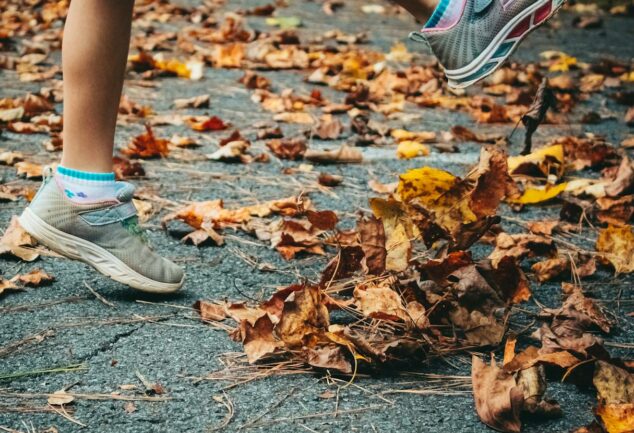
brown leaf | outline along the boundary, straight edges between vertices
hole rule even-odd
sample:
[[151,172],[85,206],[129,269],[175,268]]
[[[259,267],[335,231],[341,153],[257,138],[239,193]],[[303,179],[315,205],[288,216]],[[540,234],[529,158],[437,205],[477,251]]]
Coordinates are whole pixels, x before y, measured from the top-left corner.
[[342,346],[328,345],[323,347],[313,348],[307,348],[305,354],[307,363],[314,367],[326,369],[335,370],[345,374],[351,374],[353,370],[351,365],[347,358],[343,349]]
[[252,324],[247,320],[240,321],[240,333],[243,346],[249,363],[254,363],[266,356],[274,353],[274,352],[283,345],[277,340],[273,334],[273,330],[274,326],[269,316],[265,314],[260,317]]
[[323,186],[332,187],[334,187],[340,185],[343,181],[343,177],[338,175],[334,175],[327,173],[322,173],[324,172],[320,173],[318,179],[318,183]]
[[522,389],[517,385],[515,380],[511,374],[505,372],[495,365],[495,361],[491,360],[491,365],[487,365],[478,357],[474,355],[472,359],[472,378],[474,399],[477,412],[482,422],[494,429],[505,432],[519,433],[521,428],[520,413],[524,403],[524,395]]
[[59,390],[49,395],[47,400],[48,404],[55,406],[61,406],[72,403],[75,399],[74,395],[69,394],[64,390]]
[[136,177],[141,177],[145,176],[145,171],[143,167],[139,161],[131,161],[131,160],[118,157],[113,157],[113,170],[115,173],[117,180],[123,180]]
[[323,297],[322,292],[317,287],[306,286],[299,290],[293,291],[285,301],[281,317],[279,322],[275,327],[275,334],[289,347],[311,346],[310,342],[312,338],[326,331],[329,325],[329,316],[328,311],[323,302]]
[[174,106],[176,109],[191,108],[208,108],[210,105],[210,96],[207,94],[185,99],[178,99],[174,100]]
[[11,282],[18,283],[22,285],[22,286],[37,287],[51,283],[55,278],[47,273],[40,269],[35,269],[26,274],[17,275],[11,279]]
[[369,274],[376,275],[380,275],[385,271],[386,267],[387,252],[386,247],[386,237],[384,227],[382,221],[372,216],[367,217],[361,217],[357,222],[357,228],[359,235],[361,247],[363,251],[365,259],[365,263]]
[[36,245],[36,241],[20,226],[17,216],[13,216],[9,225],[0,240],[0,256],[6,254],[10,254],[26,261],[32,261],[39,257],[39,253],[32,248]]
[[3,295],[5,292],[10,291],[18,291],[23,290],[22,288],[14,284],[14,282],[10,280],[6,280],[1,277],[0,278],[0,295]]
[[335,212],[331,211],[317,211],[307,210],[306,213],[307,218],[314,227],[320,230],[326,231],[327,230],[334,230],[338,222],[338,218]]
[[223,121],[223,120],[216,116],[210,117],[195,117],[187,119],[186,122],[194,131],[202,132],[217,131],[225,130],[230,126]]
[[323,140],[330,140],[337,139],[341,134],[343,130],[343,126],[340,120],[336,118],[329,114],[324,114],[320,119],[318,125],[314,128],[313,133],[314,135]]
[[549,87],[547,78],[544,78],[540,84],[535,95],[533,102],[526,113],[521,118],[522,122],[526,127],[524,148],[521,153],[522,155],[526,155],[531,152],[532,144],[532,136],[540,124],[544,121],[547,112],[549,108],[554,107],[556,101],[553,92]]
[[340,148],[332,150],[318,150],[308,149],[304,155],[304,158],[310,161],[317,163],[329,164],[330,163],[360,163],[363,159],[362,153],[356,148],[343,144]]
[[306,139],[302,138],[295,138],[287,139],[281,138],[283,139],[274,139],[267,142],[266,145],[275,155],[281,159],[294,160],[302,159],[307,149]]
[[28,179],[41,179],[43,174],[43,168],[41,165],[33,163],[22,161],[24,162],[18,162],[13,165],[17,170],[17,176],[24,176]]
[[362,312],[364,316],[382,320],[406,322],[410,320],[409,315],[404,305],[403,300],[399,294],[391,288],[385,285],[375,285],[369,284],[357,286],[354,291],[353,295],[356,300],[356,306]]
[[362,248],[359,246],[342,246],[338,255],[333,258],[329,263],[323,273],[320,282],[320,287],[327,287],[332,282],[346,278],[348,278],[362,269],[362,262],[364,255]]
[[226,312],[226,307],[210,302],[202,300],[199,300],[194,303],[193,308],[198,311],[200,315],[202,320],[207,321],[222,321],[227,317]]
[[145,158],[166,157],[169,153],[169,140],[155,137],[151,126],[145,124],[146,132],[133,138],[131,142],[129,143],[127,148],[122,149],[122,153],[130,157]]
[[550,256],[556,252],[556,248],[551,239],[542,236],[531,234],[509,234],[502,232],[496,237],[495,244],[495,250],[488,256],[495,268],[501,260],[506,257],[513,257],[519,261],[527,257],[542,256]]
[[243,84],[249,89],[270,89],[271,83],[269,79],[263,76],[247,70],[244,74],[238,81]]

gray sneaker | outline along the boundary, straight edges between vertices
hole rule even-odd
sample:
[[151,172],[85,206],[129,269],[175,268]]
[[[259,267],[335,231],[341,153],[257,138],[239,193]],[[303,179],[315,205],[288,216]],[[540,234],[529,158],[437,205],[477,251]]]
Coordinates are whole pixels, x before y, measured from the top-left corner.
[[427,43],[444,68],[450,87],[459,88],[467,87],[493,73],[514,51],[527,34],[548,20],[563,4],[566,0],[440,0],[438,7],[420,32],[412,32],[409,37],[414,41]]
[[42,186],[28,208],[26,208],[20,218],[20,223],[27,232],[47,247],[67,257],[85,262],[112,279],[144,292],[159,293],[171,293],[180,289],[184,280],[184,273],[181,267],[158,255],[149,248],[137,223],[136,210],[132,202],[134,187],[130,184],[122,182],[116,201],[93,204],[76,204],[67,199],[49,169]]

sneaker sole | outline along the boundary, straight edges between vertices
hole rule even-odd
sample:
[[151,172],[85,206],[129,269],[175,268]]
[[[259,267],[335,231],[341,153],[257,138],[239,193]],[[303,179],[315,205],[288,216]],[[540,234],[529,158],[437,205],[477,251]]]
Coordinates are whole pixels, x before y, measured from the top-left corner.
[[466,66],[455,70],[445,70],[449,87],[456,88],[465,88],[485,78],[497,70],[514,52],[527,35],[546,22],[559,10],[566,0],[543,0],[526,9],[516,16],[499,32],[491,43],[479,56]]
[[184,278],[178,283],[167,283],[155,281],[136,272],[114,255],[98,245],[61,231],[45,222],[27,207],[19,219],[21,226],[33,237],[52,250],[66,257],[84,262],[92,266],[98,271],[116,281],[143,292],[163,294],[176,292],[183,286]]

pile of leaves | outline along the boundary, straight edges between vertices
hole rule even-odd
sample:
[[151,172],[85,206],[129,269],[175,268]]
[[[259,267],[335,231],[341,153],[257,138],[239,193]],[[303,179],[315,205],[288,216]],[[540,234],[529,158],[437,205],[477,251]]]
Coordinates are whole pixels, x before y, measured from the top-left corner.
[[[373,182],[369,187],[380,195],[369,200],[370,214],[359,214],[354,230],[341,230],[336,212],[316,209],[309,195],[304,193],[240,207],[226,205],[222,199],[170,204],[161,222],[168,229],[179,221],[190,228],[182,240],[197,245],[225,245],[228,230],[241,230],[266,243],[288,261],[307,254],[324,255],[335,252],[317,280],[303,279],[258,303],[200,301],[196,304],[204,321],[235,321],[231,337],[242,344],[249,362],[269,364],[289,358],[313,368],[344,375],[375,371],[456,353],[505,349],[501,363],[472,359],[474,401],[481,420],[497,430],[517,432],[525,416],[553,417],[562,413],[558,405],[545,397],[547,378],[571,381],[598,389],[597,424],[580,431],[634,431],[632,362],[611,357],[599,337],[616,328],[611,316],[584,290],[583,281],[603,266],[619,274],[634,272],[634,166],[623,149],[634,147],[633,137],[623,137],[620,149],[599,135],[568,133],[543,142],[535,132],[540,125],[596,124],[610,120],[634,125],[631,84],[634,78],[631,63],[605,58],[588,65],[561,51],[547,51],[532,65],[510,64],[497,71],[473,94],[448,89],[440,67],[397,43],[386,53],[365,45],[367,35],[332,31],[309,39],[299,30],[301,19],[277,15],[284,2],[223,14],[217,1],[188,7],[150,0],[137,1],[128,76],[143,88],[159,89],[164,79],[203,80],[208,69],[244,69],[237,84],[250,93],[253,109],[268,114],[271,122],[236,126],[217,115],[215,102],[207,94],[173,101],[174,110],[165,115],[124,95],[119,106],[119,124],[137,127],[114,161],[118,179],[145,177],[146,160],[212,161],[219,164],[264,164],[276,158],[296,164],[282,169],[282,175],[312,172],[312,165],[362,163],[362,146],[393,147],[398,159],[424,158],[434,152],[460,152],[462,142],[483,144],[478,164],[462,176],[425,165],[402,174],[394,186]],[[18,0],[5,0],[0,15],[0,67],[27,83],[44,83],[39,91],[0,100],[0,132],[43,135],[49,163],[63,147],[62,119],[55,106],[62,101],[60,68],[51,55],[61,47],[61,31],[69,1],[40,1],[25,9]],[[564,280],[561,308],[542,308],[535,316],[538,325],[528,346],[509,325],[513,315],[532,297],[531,284]],[[443,132],[402,129],[421,117],[410,108],[464,113],[481,125],[495,125],[496,133],[484,133],[459,125]],[[31,262],[44,252],[14,221],[0,241],[0,253]],[[515,211],[540,204],[559,206],[560,219],[519,221],[522,230],[514,231],[502,224],[501,205]],[[44,158],[0,149],[0,162],[30,180],[41,179]],[[283,88],[261,72],[292,70],[302,74],[309,90]],[[520,155],[507,156],[508,135],[498,131],[524,123],[526,144]],[[21,290],[33,281],[46,282],[50,277],[37,272],[0,281],[0,291]],[[0,183],[0,201],[33,198],[33,188]],[[167,202],[156,195],[136,195],[142,221]],[[327,192],[346,181],[345,176],[315,172],[320,190]],[[246,17],[263,17],[269,31],[251,29]],[[612,103],[589,109],[585,101],[606,94]],[[580,29],[601,26],[601,21],[586,16],[576,24]],[[314,140],[345,140],[327,149],[314,147]],[[324,2],[324,14],[334,15],[343,4]],[[364,4],[363,13],[386,13],[387,8]],[[217,148],[205,154],[192,150],[209,142]],[[179,135],[165,136],[163,126],[180,127]],[[611,13],[629,15],[629,8],[617,7]]]
[[[503,364],[487,366],[476,356],[473,362],[473,382],[476,407],[483,422],[501,431],[519,432],[522,416],[551,417],[562,415],[558,404],[545,398],[546,374],[587,385],[595,363],[605,369],[620,369],[631,377],[632,363],[611,358],[594,331],[609,333],[614,324],[595,301],[585,295],[580,285],[563,283],[564,302],[560,309],[543,309],[538,316],[542,324],[532,336],[540,345],[530,345],[515,354],[516,336],[507,333],[512,306],[531,298],[530,282],[521,267],[523,259],[545,255],[547,259],[532,266],[536,279],[543,281],[573,273],[577,279],[593,274],[596,269],[595,256],[621,273],[624,266],[634,247],[621,232],[633,233],[630,226],[602,228],[597,239],[597,252],[589,258],[581,251],[558,243],[554,230],[565,230],[566,221],[536,221],[528,225],[533,233],[510,234],[502,231],[496,211],[504,200],[511,206],[526,205],[527,184],[520,172],[533,171],[562,176],[567,167],[583,164],[551,149],[550,145],[524,157],[509,157],[497,146],[484,146],[477,166],[462,178],[428,166],[401,174],[396,191],[387,198],[370,198],[371,215],[361,215],[353,231],[335,231],[331,236],[337,240],[338,252],[324,270],[318,283],[303,282],[280,289],[268,299],[258,304],[199,301],[196,306],[204,320],[216,321],[231,318],[238,324],[231,337],[242,343],[249,362],[269,362],[290,358],[315,368],[352,375],[359,371],[379,370],[385,365],[407,364],[460,351],[498,347],[507,336]],[[475,242],[491,243],[495,247],[488,258],[475,260],[469,249]],[[608,417],[621,416],[628,424],[630,405],[613,409],[619,415],[606,415],[601,406],[596,410],[606,427],[613,421]],[[574,201],[576,192],[561,192]],[[619,167],[628,159],[615,160]],[[609,432],[626,431],[607,427]],[[595,184],[610,181],[598,179]]]

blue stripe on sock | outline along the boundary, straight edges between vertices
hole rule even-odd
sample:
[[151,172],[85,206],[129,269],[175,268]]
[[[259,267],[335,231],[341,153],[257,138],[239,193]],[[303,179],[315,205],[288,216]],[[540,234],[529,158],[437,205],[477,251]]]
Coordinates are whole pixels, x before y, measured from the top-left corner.
[[115,176],[114,172],[106,173],[100,173],[88,172],[72,169],[67,168],[60,165],[57,168],[57,172],[61,175],[76,179],[83,180],[92,181],[111,182],[115,182]]
[[440,20],[450,4],[450,0],[440,0],[440,1],[433,13],[425,25],[425,28],[431,28],[435,26]]

